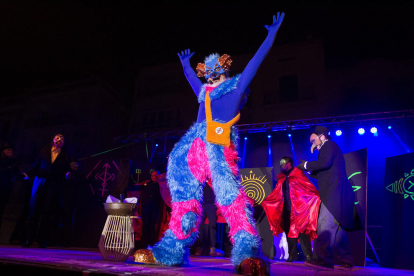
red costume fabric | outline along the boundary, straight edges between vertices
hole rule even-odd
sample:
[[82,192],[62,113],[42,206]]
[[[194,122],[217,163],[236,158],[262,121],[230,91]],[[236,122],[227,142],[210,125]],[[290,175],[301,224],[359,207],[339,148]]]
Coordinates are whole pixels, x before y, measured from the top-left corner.
[[[302,171],[296,168],[295,167],[288,177],[289,177],[289,185],[291,204],[290,227],[288,235],[289,238],[298,238],[299,233],[304,233],[310,236],[310,240],[314,240],[317,236],[316,232],[319,208],[321,202],[319,192]],[[261,203],[266,213],[272,232],[276,236],[283,232],[283,221],[282,216],[284,200],[282,187],[286,177],[282,172],[277,176],[278,180],[275,188],[269,196]]]

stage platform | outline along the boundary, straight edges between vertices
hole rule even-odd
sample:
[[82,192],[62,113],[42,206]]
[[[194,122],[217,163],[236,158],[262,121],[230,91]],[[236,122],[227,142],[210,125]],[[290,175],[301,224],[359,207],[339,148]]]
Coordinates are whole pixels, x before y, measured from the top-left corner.
[[[125,263],[116,263],[103,260],[98,250],[75,248],[70,248],[64,249],[55,247],[43,249],[35,248],[23,248],[18,246],[0,245],[0,275],[110,275],[197,275],[238,275],[234,270],[233,266],[228,258],[191,257],[189,265],[181,267],[167,267],[151,265],[145,265],[134,263],[131,256]],[[350,271],[341,271],[336,269],[333,271],[322,271],[307,267],[302,262],[287,263],[283,261],[271,261],[271,275],[308,275],[310,276],[319,275],[414,275],[414,271],[381,268],[375,265],[364,267],[355,267]]]

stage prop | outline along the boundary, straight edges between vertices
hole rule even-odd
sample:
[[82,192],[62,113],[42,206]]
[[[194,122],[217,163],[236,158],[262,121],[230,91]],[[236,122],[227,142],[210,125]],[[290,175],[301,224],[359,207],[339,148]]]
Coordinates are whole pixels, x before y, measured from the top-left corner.
[[[385,180],[384,199],[382,208],[383,214],[382,220],[381,243],[381,260],[380,265],[383,267],[414,270],[414,255],[413,251],[414,245],[413,231],[414,227],[414,156],[414,152],[402,155],[386,158],[385,163]],[[378,211],[382,211],[380,207]]]
[[260,238],[261,236],[263,254],[270,259],[274,259],[276,251],[273,245],[273,237],[266,214],[261,204],[266,197],[272,192],[274,184],[273,181],[273,167],[263,167],[261,168],[248,168],[240,169],[241,179],[246,193],[250,198],[254,200],[254,217],[256,221],[256,225]]
[[128,184],[130,159],[108,159],[95,157],[97,158],[88,158],[85,162],[84,172],[89,184],[81,188],[79,194],[75,213],[73,221],[72,242],[72,246],[87,248],[96,248],[99,242],[100,236],[107,217],[102,204],[105,203],[106,199],[109,195],[119,198],[119,195],[123,193]]
[[[347,232],[347,236],[349,241],[350,249],[354,259],[354,265],[359,266],[365,266],[366,250],[367,210],[367,149],[366,148],[348,153],[343,155],[346,163],[346,172],[349,180],[355,193],[355,205],[360,219],[363,226],[363,230]],[[341,264],[337,260],[335,264]]]
[[130,203],[104,203],[105,209],[108,215],[99,243],[99,249],[104,260],[118,262],[125,262],[134,250],[134,232],[131,221],[134,217],[130,217],[135,210],[136,204]]

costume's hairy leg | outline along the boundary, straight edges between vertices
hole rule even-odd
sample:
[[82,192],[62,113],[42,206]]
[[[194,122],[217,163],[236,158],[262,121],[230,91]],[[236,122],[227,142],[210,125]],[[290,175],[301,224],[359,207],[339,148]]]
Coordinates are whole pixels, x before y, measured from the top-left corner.
[[172,212],[169,227],[161,241],[152,247],[152,252],[157,262],[166,265],[180,265],[188,263],[188,247],[195,242],[202,212],[200,201],[202,198],[202,183],[194,176],[188,163],[196,146],[200,145],[198,139],[187,141],[184,139],[176,145],[170,156],[167,171],[167,177],[172,199]]
[[[261,248],[260,238],[257,233],[252,213],[252,208],[237,175],[233,174],[234,170],[233,166],[229,165],[228,161],[229,148],[225,149],[224,147],[216,145],[208,144],[207,149],[212,177],[213,185],[216,197],[216,204],[225,218],[230,228],[230,239],[233,244],[232,257],[233,264],[237,266],[245,259],[252,257],[258,257],[263,258]],[[231,150],[235,151],[237,150],[234,146]]]

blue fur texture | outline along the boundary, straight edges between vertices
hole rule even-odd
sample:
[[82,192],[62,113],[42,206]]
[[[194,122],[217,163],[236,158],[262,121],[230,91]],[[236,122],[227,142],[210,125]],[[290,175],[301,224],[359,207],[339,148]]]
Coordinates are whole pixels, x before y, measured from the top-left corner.
[[192,175],[187,162],[187,156],[193,142],[196,138],[200,138],[204,142],[206,142],[206,121],[202,123],[195,123],[174,147],[169,157],[169,160],[167,168],[167,178],[170,191],[172,198],[172,202],[183,202],[194,199],[201,201],[202,197],[202,186],[196,178]]
[[211,61],[216,60],[221,57],[220,56],[218,53],[213,53],[206,57],[205,58],[204,62],[206,63],[210,63]]
[[195,213],[190,211],[191,212],[186,213],[182,218],[181,224],[181,228],[184,234],[187,235],[190,231],[196,227],[196,223],[198,219],[198,217]]
[[[224,95],[233,92],[237,87],[237,85],[241,75],[239,74],[234,77],[230,78],[225,81],[220,85],[217,87],[209,94],[210,96],[211,101],[218,99]],[[210,85],[206,82],[201,88],[200,92],[198,96],[198,102],[200,103],[205,101],[206,86]]]
[[224,148],[225,147],[208,143],[207,146],[207,152],[209,160],[210,168],[212,174],[213,186],[216,197],[216,202],[223,206],[229,206],[238,196],[241,185],[237,178],[233,174],[225,159],[224,154]]
[[160,264],[169,266],[178,265],[184,265],[188,264],[189,250],[188,248],[193,244],[197,237],[197,232],[192,233],[189,238],[182,240],[178,240],[177,238],[169,228],[165,233],[163,239],[152,248],[152,252],[156,260]]
[[[194,199],[202,201],[202,183],[198,182],[192,174],[188,166],[187,157],[190,148],[193,142],[196,138],[200,138],[206,145],[210,168],[212,173],[213,185],[216,196],[217,203],[223,206],[228,206],[236,199],[240,189],[242,189],[239,176],[234,176],[224,157],[224,147],[212,144],[206,142],[206,121],[200,123],[195,123],[176,145],[170,155],[168,166],[167,175],[168,182],[173,202],[182,202]],[[197,237],[197,232],[193,232],[189,237],[183,240],[179,240],[169,228],[165,233],[164,238],[151,249],[157,262],[164,265],[183,265],[188,263],[188,247],[192,245]],[[260,237],[252,235],[243,230],[239,230],[234,237],[235,243],[232,253],[232,262],[237,265],[246,258],[253,257],[258,257],[265,259],[261,252]],[[194,228],[197,222],[198,217],[194,212],[189,212],[183,216],[181,224],[182,231],[186,234]],[[247,203],[245,210],[249,224],[256,225],[252,216],[252,207]],[[238,137],[236,128],[232,126],[231,139],[237,148]]]
[[240,264],[244,259],[252,257],[257,257],[263,259],[268,264],[268,260],[263,254],[261,248],[261,242],[259,236],[254,236],[250,234],[243,230],[239,230],[234,236],[235,242],[232,251],[232,255],[231,259],[232,263],[236,266]]

